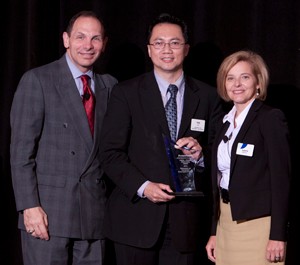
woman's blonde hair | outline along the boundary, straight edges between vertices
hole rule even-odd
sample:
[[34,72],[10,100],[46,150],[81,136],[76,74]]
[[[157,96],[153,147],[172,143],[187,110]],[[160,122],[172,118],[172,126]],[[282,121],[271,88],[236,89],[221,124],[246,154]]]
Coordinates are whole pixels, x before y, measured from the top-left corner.
[[218,71],[217,76],[217,90],[221,98],[227,102],[231,101],[227,93],[225,85],[227,75],[231,68],[239,62],[241,61],[248,62],[251,66],[252,71],[256,79],[259,86],[259,90],[257,93],[257,98],[261,100],[265,100],[267,95],[267,89],[269,82],[269,73],[268,68],[265,62],[261,56],[254,52],[249,50],[243,50],[234,53],[225,58],[221,64]]

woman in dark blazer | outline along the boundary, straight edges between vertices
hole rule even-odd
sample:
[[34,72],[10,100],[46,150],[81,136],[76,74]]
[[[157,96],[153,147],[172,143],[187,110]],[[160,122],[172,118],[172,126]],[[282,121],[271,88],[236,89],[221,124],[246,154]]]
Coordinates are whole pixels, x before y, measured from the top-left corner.
[[212,234],[206,246],[207,254],[209,259],[219,265],[229,264],[234,265],[238,264],[261,265],[273,262],[284,264],[286,245],[286,237],[288,218],[288,204],[291,168],[288,125],[282,110],[272,108],[262,103],[266,99],[269,76],[267,67],[262,57],[251,51],[239,51],[225,58],[218,71],[217,79],[218,93],[224,100],[233,102],[233,107],[223,119],[223,125],[217,135],[212,151],[212,182],[214,201],[214,215],[212,227]]

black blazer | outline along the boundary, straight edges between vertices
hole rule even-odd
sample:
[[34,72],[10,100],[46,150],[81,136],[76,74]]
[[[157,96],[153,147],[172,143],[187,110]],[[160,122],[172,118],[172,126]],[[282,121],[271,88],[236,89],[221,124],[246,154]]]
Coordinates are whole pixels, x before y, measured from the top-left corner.
[[[136,78],[120,83],[113,89],[103,126],[102,135],[103,142],[101,156],[103,169],[116,185],[109,199],[104,224],[104,232],[108,238],[118,242],[144,248],[152,247],[158,240],[164,219],[168,210],[172,234],[178,249],[188,251],[196,249],[199,244],[201,225],[209,214],[202,207],[207,198],[193,199],[178,199],[169,203],[169,208],[166,203],[156,204],[146,199],[142,199],[137,196],[137,190],[147,180],[170,184],[170,172],[166,153],[162,137],[162,133],[170,135],[165,114],[162,98],[153,72],[149,72]],[[178,138],[189,136],[195,137],[204,148],[204,154],[206,158],[210,158],[208,147],[212,142],[214,137],[214,121],[220,118],[220,100],[214,88],[192,78],[186,77],[186,83],[182,118]],[[190,127],[192,118],[205,120],[205,132],[192,131]],[[209,159],[205,160],[207,170],[209,168]],[[206,175],[207,181],[210,176]]]
[[[233,144],[231,154],[231,163],[229,188],[230,204],[233,220],[245,220],[267,216],[271,216],[271,221],[270,240],[286,240],[288,210],[288,203],[290,186],[291,166],[288,125],[283,113],[281,110],[272,108],[264,104],[259,100],[255,100],[252,105],[242,126]],[[228,128],[229,124],[227,121],[219,132],[214,143],[212,151],[212,182],[214,197],[214,221],[212,227],[212,234],[216,234],[220,198],[218,186],[217,165],[217,148]],[[249,157],[236,154],[237,147],[238,143],[245,143],[254,145],[253,156]]]

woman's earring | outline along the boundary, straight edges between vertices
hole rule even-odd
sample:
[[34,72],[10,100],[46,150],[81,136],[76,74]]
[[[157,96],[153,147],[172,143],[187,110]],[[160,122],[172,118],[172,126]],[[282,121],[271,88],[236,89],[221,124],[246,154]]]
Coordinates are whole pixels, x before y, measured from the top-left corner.
[[260,89],[258,87],[256,94],[258,97],[260,94]]

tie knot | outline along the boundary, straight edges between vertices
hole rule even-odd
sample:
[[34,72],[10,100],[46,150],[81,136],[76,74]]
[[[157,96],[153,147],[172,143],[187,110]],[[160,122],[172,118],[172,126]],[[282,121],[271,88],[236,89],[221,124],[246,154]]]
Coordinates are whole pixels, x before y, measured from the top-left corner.
[[172,84],[170,84],[168,88],[168,92],[170,92],[171,96],[172,97],[176,97],[176,95],[178,91],[178,87],[176,85]]
[[87,85],[90,78],[89,76],[85,74],[86,75],[82,75],[80,76],[82,81],[84,85]]

